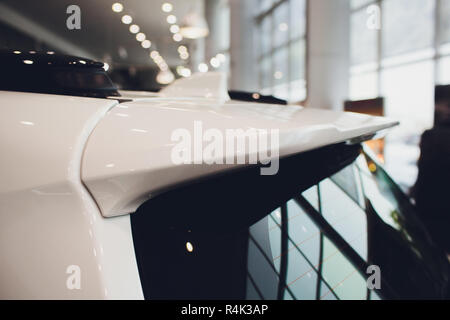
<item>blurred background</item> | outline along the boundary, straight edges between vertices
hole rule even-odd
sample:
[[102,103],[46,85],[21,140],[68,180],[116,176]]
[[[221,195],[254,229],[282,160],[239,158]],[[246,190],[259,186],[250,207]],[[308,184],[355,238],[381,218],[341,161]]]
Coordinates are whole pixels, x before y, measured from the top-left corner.
[[[371,141],[371,146],[388,171],[404,190],[409,192],[417,178],[421,135],[448,115],[450,72],[450,0],[169,0],[124,0],[120,1],[98,0],[0,0],[0,47],[12,50],[34,50],[72,54],[105,62],[111,77],[120,89],[147,91],[155,91],[181,77],[189,77],[196,72],[219,71],[227,73],[230,89],[273,95],[304,107],[354,111],[388,116],[400,121],[401,125],[390,133],[385,140]],[[78,6],[79,12],[67,9],[71,5]]]

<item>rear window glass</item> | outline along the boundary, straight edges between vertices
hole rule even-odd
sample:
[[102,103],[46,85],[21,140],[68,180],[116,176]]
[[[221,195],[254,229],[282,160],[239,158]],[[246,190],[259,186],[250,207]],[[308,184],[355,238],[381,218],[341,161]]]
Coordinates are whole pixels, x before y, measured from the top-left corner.
[[[298,193],[258,220],[245,227],[227,232],[213,228],[199,232],[187,229],[179,229],[174,220],[168,222],[160,217],[174,214],[170,208],[166,212],[162,206],[158,212],[141,210],[131,216],[137,258],[145,297],[151,299],[291,299],[312,300],[407,298],[442,298],[448,294],[448,264],[441,252],[430,243],[423,228],[415,219],[414,208],[398,193],[397,186],[386,179],[387,175],[367,155],[361,154],[338,172],[316,182],[305,189],[300,187]],[[381,271],[381,289],[370,290],[367,285],[367,268],[370,264],[378,266]],[[224,203],[216,203],[210,209],[210,215],[214,215]],[[244,204],[236,203],[235,211],[245,216]],[[177,214],[189,217],[190,212],[185,212],[180,204]],[[240,216],[230,212],[230,226]],[[404,221],[406,216],[412,217],[407,225]]]

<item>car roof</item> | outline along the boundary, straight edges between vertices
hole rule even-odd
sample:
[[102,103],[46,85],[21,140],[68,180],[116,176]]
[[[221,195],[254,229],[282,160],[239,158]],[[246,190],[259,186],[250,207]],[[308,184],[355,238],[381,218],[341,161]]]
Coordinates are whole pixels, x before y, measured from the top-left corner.
[[[236,164],[226,165],[202,163],[195,165],[191,162],[179,166],[172,161],[171,154],[176,143],[172,137],[177,130],[184,130],[195,140],[195,125],[201,125],[203,132],[211,129],[225,136],[228,130],[262,130],[269,135],[275,130],[279,134],[279,146],[267,146],[271,152],[278,148],[280,158],[338,143],[354,141],[358,142],[373,137],[376,133],[397,125],[397,121],[381,117],[353,113],[302,107],[295,105],[266,104],[231,100],[226,89],[223,74],[199,74],[188,80],[189,84],[184,87],[185,81],[181,81],[167,88],[156,97],[140,98],[133,101],[126,101],[115,107],[101,120],[91,135],[85,150],[82,167],[82,179],[96,200],[104,216],[115,216],[134,212],[150,195],[186,182],[224,172],[240,166]],[[247,148],[245,152],[247,157],[252,152]]]

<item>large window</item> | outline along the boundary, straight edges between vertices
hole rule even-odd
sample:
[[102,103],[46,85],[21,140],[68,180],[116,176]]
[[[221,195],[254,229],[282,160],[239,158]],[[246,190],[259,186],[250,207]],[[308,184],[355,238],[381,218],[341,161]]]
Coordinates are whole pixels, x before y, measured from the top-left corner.
[[280,98],[295,102],[306,100],[306,77],[305,73],[306,55],[306,0],[259,0],[259,12],[255,19],[258,37],[258,41],[257,60],[259,72],[259,86],[262,93],[267,94],[272,94]]
[[411,186],[415,180],[416,169],[414,164],[419,154],[418,139],[423,131],[433,126],[434,110],[434,85],[450,83],[450,49],[450,0],[351,0],[351,51],[350,86],[349,97],[353,100],[368,99],[380,96],[385,97],[385,115],[398,119],[402,124],[389,135],[386,147],[386,167],[405,188]]

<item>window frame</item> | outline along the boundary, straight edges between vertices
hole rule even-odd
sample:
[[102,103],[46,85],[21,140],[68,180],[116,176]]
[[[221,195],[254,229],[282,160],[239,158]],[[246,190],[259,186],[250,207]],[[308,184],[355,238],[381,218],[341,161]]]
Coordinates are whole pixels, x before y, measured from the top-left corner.
[[[382,54],[383,46],[383,12],[383,2],[387,0],[373,0],[354,8],[350,8],[350,14],[351,18],[355,14],[367,9],[370,5],[377,5],[380,10],[380,29],[376,31],[377,42],[376,47],[376,60],[368,63],[352,65],[350,62],[349,77],[366,75],[371,73],[375,73],[377,78],[376,83],[376,92],[378,97],[382,95],[382,79],[381,75],[383,71],[387,69],[411,65],[432,60],[434,67],[434,75],[435,85],[440,84],[440,74],[439,65],[442,58],[450,57],[450,50],[441,50],[445,47],[450,45],[450,42],[445,43],[441,41],[442,39],[441,19],[440,10],[443,0],[431,0],[435,2],[434,10],[433,39],[433,44],[431,48],[418,50],[414,50],[410,52],[390,57],[384,58]],[[388,62],[396,58],[408,58],[401,62]]]
[[[286,4],[290,10],[292,4],[290,0],[274,0],[271,6],[254,17],[254,27],[256,32],[259,36],[257,40],[257,44],[260,50],[256,55],[257,64],[261,65],[265,59],[270,59],[270,79],[267,88],[264,84],[264,75],[258,67],[258,85],[260,90],[264,90],[264,93],[273,95],[275,87],[279,85],[286,85],[288,89],[288,97],[282,98],[294,103],[300,103],[306,101],[308,96],[307,84],[308,72],[307,64],[308,58],[307,47],[308,49],[308,12],[309,0],[305,0],[305,30],[303,34],[293,37],[292,38],[291,15],[289,15],[287,42],[274,47],[274,41],[276,32],[274,24],[274,13],[281,5]],[[299,79],[293,79],[292,67],[295,63],[292,53],[294,45],[304,42],[305,55],[303,63],[304,67],[304,71],[303,78]],[[287,70],[286,81],[281,84],[277,84],[274,78],[275,68],[275,55],[286,48],[287,52]],[[262,41],[262,24],[265,19],[270,19],[270,49],[266,52],[262,53],[261,47]],[[305,94],[304,98],[300,100],[293,98],[293,85],[297,81],[304,81]],[[261,6],[261,0],[259,0],[257,5]],[[265,92],[268,88],[271,92]]]

